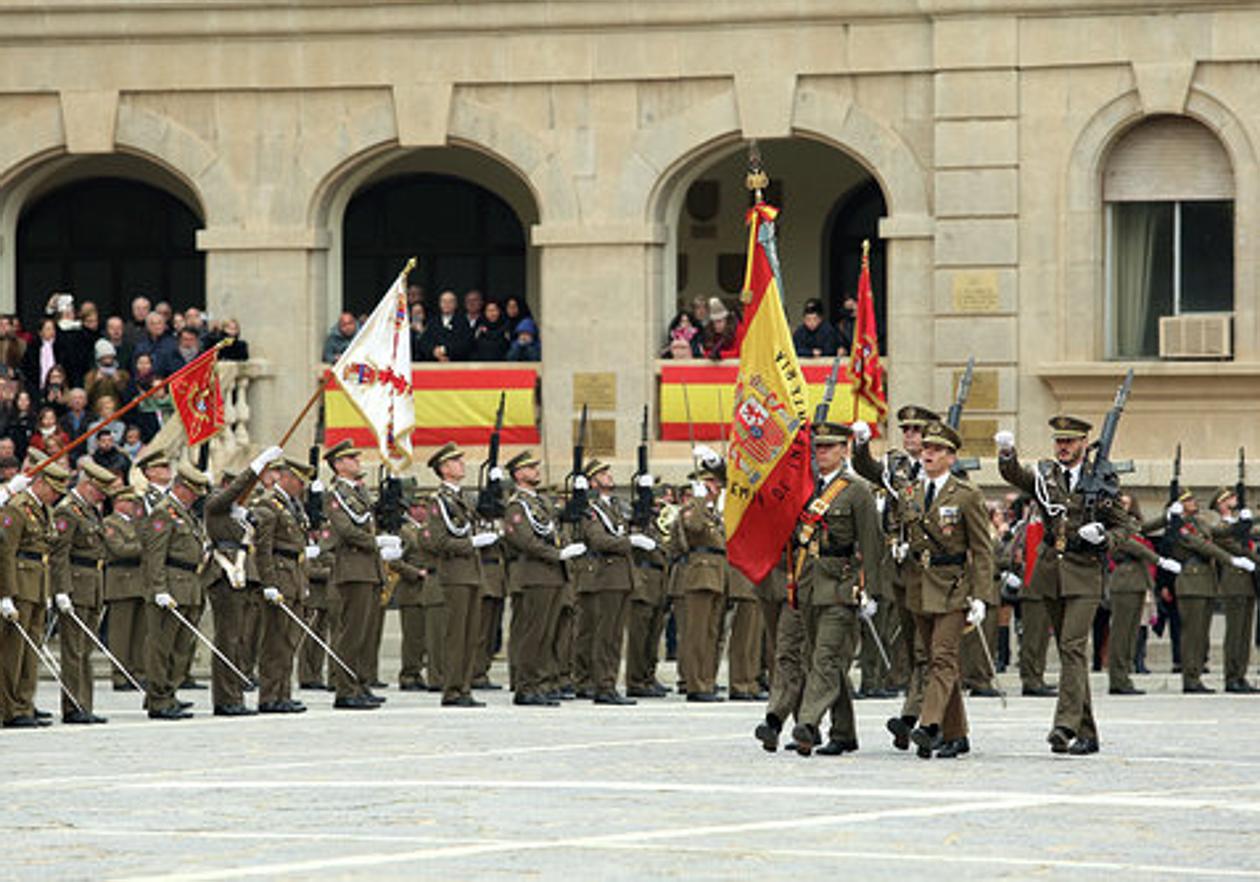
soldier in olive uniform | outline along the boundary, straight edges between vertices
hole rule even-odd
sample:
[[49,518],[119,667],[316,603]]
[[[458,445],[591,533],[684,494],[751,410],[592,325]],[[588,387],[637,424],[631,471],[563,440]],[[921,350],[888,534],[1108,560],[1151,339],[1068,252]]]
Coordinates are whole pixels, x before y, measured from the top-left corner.
[[720,461],[704,461],[693,475],[692,497],[684,505],[678,521],[687,558],[678,576],[685,610],[679,652],[686,678],[687,701],[716,702],[721,700],[716,691],[715,675],[717,668],[715,655],[722,622],[726,583],[725,529],[719,503],[726,479],[725,464]]
[[61,675],[65,685],[78,701],[78,708],[64,694],[62,698],[62,719],[64,723],[86,724],[103,723],[107,720],[93,713],[94,686],[92,672],[92,653],[95,646],[84,625],[94,634],[98,631],[103,603],[105,549],[101,508],[107,492],[118,479],[114,473],[85,457],[80,461],[80,479],[54,510],[55,535],[50,560],[52,585],[58,608],[63,611],[60,620]]
[[[1225,692],[1252,695],[1260,690],[1245,679],[1250,659],[1256,604],[1256,589],[1252,572],[1231,565],[1218,565],[1219,587],[1225,614],[1224,662]],[[1233,488],[1218,489],[1212,500],[1212,507],[1222,520],[1212,533],[1213,541],[1234,557],[1257,561],[1257,557],[1252,536],[1253,524],[1251,510],[1239,510],[1238,500]]]
[[200,521],[192,511],[193,504],[209,490],[209,481],[203,473],[186,463],[181,463],[169,491],[161,497],[140,529],[143,546],[142,568],[147,590],[153,602],[147,608],[146,686],[148,714],[151,719],[183,719],[192,715],[177,702],[176,690],[182,683],[183,659],[191,657],[195,649],[196,636],[168,610],[175,608],[190,622],[194,622],[204,602],[203,575],[208,559],[209,540]]
[[356,673],[353,678],[338,666],[333,669],[335,692],[334,709],[373,710],[386,699],[374,695],[368,687],[372,619],[384,578],[382,555],[388,553],[384,546],[379,547],[372,501],[365,486],[357,451],[347,439],[329,449],[324,456],[335,475],[325,501],[335,557],[330,584],[340,610],[340,618],[332,646],[335,653]]
[[1042,598],[1053,628],[1061,665],[1059,689],[1053,727],[1047,739],[1053,752],[1083,755],[1099,751],[1098,733],[1092,713],[1087,646],[1095,613],[1102,596],[1106,552],[1120,547],[1132,536],[1128,514],[1114,501],[1104,497],[1093,511],[1086,510],[1084,494],[1080,487],[1090,423],[1063,414],[1050,419],[1055,459],[1040,461],[1034,469],[1022,466],[1015,451],[1013,433],[998,432],[999,472],[1008,483],[1036,500],[1045,530],[1027,595]]
[[727,583],[728,587],[728,604],[730,608],[730,632],[727,646],[729,687],[728,696],[731,701],[764,701],[768,696],[761,689],[757,679],[761,671],[762,621],[755,585],[741,572],[728,563]]
[[425,546],[435,559],[438,577],[444,593],[446,616],[442,706],[480,707],[485,705],[471,696],[471,684],[476,658],[482,577],[480,551],[498,541],[498,535],[490,531],[474,532],[475,511],[459,487],[465,473],[464,453],[455,443],[447,443],[430,457],[427,464],[441,480],[422,535]]
[[[103,539],[107,551],[104,591],[108,620],[108,645],[110,650],[131,675],[140,680],[143,676],[146,595],[140,573],[142,544],[137,531],[138,521],[143,515],[143,500],[132,487],[121,487],[111,493],[114,511],[103,519]],[[135,688],[119,670],[113,673],[113,687],[115,691],[131,691]]]
[[1110,556],[1112,568],[1107,577],[1106,586],[1111,608],[1111,622],[1108,650],[1109,695],[1141,695],[1145,692],[1135,686],[1131,677],[1135,661],[1135,648],[1144,603],[1153,586],[1153,580],[1150,569],[1152,565],[1170,566],[1175,571],[1181,567],[1176,562],[1163,560],[1139,533],[1141,518],[1137,504],[1128,494],[1121,494],[1118,500],[1129,516],[1130,537],[1113,550]]
[[431,503],[417,493],[413,482],[404,481],[403,502],[407,509],[400,530],[403,551],[400,558],[388,565],[399,577],[392,596],[398,608],[401,631],[399,685],[400,691],[423,691],[427,689],[423,671],[426,649],[424,608],[422,604],[422,593],[430,565],[422,541],[422,523],[427,517],[427,508]]
[[930,422],[923,428],[922,477],[897,495],[898,516],[906,527],[908,568],[907,599],[914,614],[919,637],[928,652],[928,671],[918,726],[909,734],[921,758],[953,758],[969,752],[968,724],[962,695],[959,650],[965,624],[981,625],[986,604],[993,601],[993,548],[989,528],[989,520],[982,493],[968,482],[952,473],[957,451],[963,445],[957,432],[941,422]]
[[[634,698],[662,698],[670,691],[657,678],[660,639],[665,626],[666,606],[666,579],[668,567],[668,554],[664,547],[667,537],[660,527],[658,516],[652,516],[645,532],[658,546],[651,550],[636,548],[633,553],[636,579],[631,594],[627,618],[626,671],[627,696]],[[660,507],[659,501],[654,508],[654,515],[659,515]]]
[[[767,752],[776,752],[782,726],[790,716],[800,720],[799,712],[812,659],[812,648],[802,606],[808,601],[808,586],[797,585],[797,602],[795,608],[789,603],[787,589],[787,567],[795,567],[795,561],[785,556],[758,587],[763,597],[763,607],[774,607],[766,617],[767,621],[774,621],[774,639],[767,641],[772,671],[770,691],[764,723],[758,724],[754,734]],[[797,746],[792,742],[787,748],[794,751]]]
[[798,532],[797,544],[808,542],[801,582],[804,587],[800,602],[812,651],[797,723],[792,732],[798,753],[808,757],[822,742],[819,726],[825,713],[830,715],[829,741],[817,751],[828,756],[858,750],[849,674],[860,635],[859,609],[866,601],[862,585],[876,583],[883,546],[875,501],[867,485],[846,469],[850,427],[835,423],[822,423],[816,428],[813,440],[820,488],[809,506],[811,515],[819,519],[808,535]]
[[501,626],[506,595],[507,571],[502,548],[496,544],[481,551],[483,580],[479,614],[479,630],[472,688],[479,690],[497,690],[502,688],[500,684],[491,682],[489,675]]
[[[326,525],[311,530],[308,536],[309,547],[318,547],[320,554],[308,562],[309,593],[306,605],[306,618],[308,627],[326,643],[331,638],[333,619],[329,582],[332,570],[331,531]],[[330,688],[325,672],[325,664],[335,665],[321,646],[308,637],[300,643],[298,655],[299,687],[305,690],[326,690]]]
[[1210,693],[1216,691],[1203,683],[1201,677],[1208,658],[1212,613],[1215,599],[1219,592],[1216,565],[1224,572],[1235,568],[1249,574],[1255,570],[1255,563],[1248,557],[1232,554],[1211,540],[1212,528],[1206,517],[1200,512],[1197,499],[1188,489],[1169,507],[1168,516],[1179,519],[1171,554],[1183,567],[1176,578],[1174,593],[1181,622],[1182,693]]
[[307,708],[291,696],[294,656],[303,632],[294,617],[302,617],[308,591],[307,572],[308,560],[319,556],[321,550],[308,542],[310,523],[302,502],[307,482],[314,476],[311,466],[288,458],[271,461],[268,476],[276,476],[253,510],[257,524],[255,551],[258,576],[263,586],[263,609],[262,636],[259,663],[259,713],[302,713]]
[[48,725],[47,713],[35,710],[34,701],[38,678],[39,660],[16,629],[20,627],[34,640],[39,642],[44,632],[47,603],[50,598],[48,560],[54,533],[50,508],[66,490],[70,474],[60,463],[54,462],[45,467],[33,481],[22,474],[9,481],[8,491],[13,494],[0,513],[0,616],[13,624],[0,626],[0,714],[5,728],[30,728]]
[[572,543],[561,548],[554,502],[538,490],[541,480],[540,461],[527,449],[506,462],[505,470],[516,485],[504,513],[504,541],[510,550],[510,588],[513,599],[509,654],[515,691],[513,704],[524,706],[558,706],[550,680],[559,665],[555,652],[562,597],[568,577],[565,562],[587,551],[582,543]]

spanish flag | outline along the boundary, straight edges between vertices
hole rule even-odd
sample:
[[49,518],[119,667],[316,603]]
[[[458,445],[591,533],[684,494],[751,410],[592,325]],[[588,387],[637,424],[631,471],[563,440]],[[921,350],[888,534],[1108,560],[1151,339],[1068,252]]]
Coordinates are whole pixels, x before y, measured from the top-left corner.
[[746,302],[730,436],[725,515],[728,561],[753,582],[760,582],[780,559],[812,490],[807,381],[798,363],[781,299],[781,286],[775,235],[776,209],[758,200],[747,216],[749,239],[743,298]]

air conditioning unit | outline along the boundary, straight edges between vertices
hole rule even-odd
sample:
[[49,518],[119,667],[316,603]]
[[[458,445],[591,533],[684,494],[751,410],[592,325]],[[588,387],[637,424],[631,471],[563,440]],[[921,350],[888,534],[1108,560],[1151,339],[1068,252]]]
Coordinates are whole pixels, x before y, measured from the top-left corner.
[[1159,356],[1165,359],[1232,359],[1232,313],[1193,313],[1176,316],[1161,317],[1159,321]]

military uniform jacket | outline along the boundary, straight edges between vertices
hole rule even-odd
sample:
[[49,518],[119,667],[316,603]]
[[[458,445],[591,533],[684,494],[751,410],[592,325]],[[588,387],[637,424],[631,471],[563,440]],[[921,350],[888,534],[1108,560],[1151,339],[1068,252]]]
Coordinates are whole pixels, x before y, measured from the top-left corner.
[[855,605],[859,602],[858,594],[865,584],[874,584],[878,578],[879,559],[883,552],[883,545],[874,498],[866,484],[851,474],[840,472],[831,480],[847,482],[831,502],[813,534],[801,581],[808,584],[811,604],[816,606]]
[[143,550],[143,576],[149,598],[163,591],[171,594],[179,605],[200,606],[203,602],[203,576],[209,557],[209,541],[199,520],[175,497],[168,494],[158,504],[140,528]]
[[1023,595],[1035,598],[1049,598],[1063,596],[1102,596],[1106,553],[1119,547],[1130,535],[1128,514],[1110,500],[1101,499],[1095,511],[1095,518],[1103,524],[1107,534],[1103,544],[1093,545],[1080,538],[1077,530],[1087,522],[1083,494],[1078,490],[1069,491],[1064,470],[1054,460],[1040,460],[1035,471],[1021,466],[1016,455],[999,456],[999,472],[1007,482],[1036,500],[1044,526],[1044,536],[1030,582],[1026,580]]
[[1211,527],[1202,515],[1184,518],[1172,545],[1171,556],[1182,564],[1182,571],[1176,576],[1175,589],[1177,597],[1210,597],[1217,595],[1217,577],[1213,562],[1232,569],[1231,554],[1210,540]]
[[[221,578],[227,579],[233,588],[244,588],[249,583],[265,582],[269,585],[273,584],[260,577],[253,552],[256,538],[256,524],[233,516],[234,506],[255,479],[254,473],[246,468],[229,485],[216,491],[207,497],[204,508],[206,533],[212,544],[212,555],[206,571],[206,585],[211,584]],[[251,501],[251,507],[257,504],[256,499]]]
[[299,503],[277,486],[263,494],[253,511],[257,525],[254,542],[258,576],[263,585],[278,588],[288,602],[304,602],[308,591],[305,552],[309,522],[306,512]]
[[107,554],[104,542],[102,518],[97,508],[84,500],[75,490],[71,490],[54,509],[53,517],[55,533],[50,561],[53,591],[68,594],[76,606],[98,608],[104,600],[104,565]]
[[384,582],[385,576],[375,539],[376,529],[371,498],[366,488],[339,476],[330,487],[325,500],[329,528],[333,538],[334,558],[331,575],[331,584],[362,582],[380,584]]
[[103,519],[102,537],[106,550],[104,596],[105,602],[146,597],[141,573],[142,543],[138,533],[138,522],[115,511]]
[[28,490],[12,498],[0,512],[0,565],[3,569],[0,585],[0,594],[33,603],[44,603],[50,598],[48,561],[54,535],[51,514],[46,506]]
[[925,614],[941,614],[967,608],[969,599],[979,599],[992,605],[997,602],[993,576],[993,549],[989,520],[982,493],[967,481],[950,474],[936,494],[931,506],[926,506],[926,484],[920,479],[901,492],[897,503],[904,521],[909,544],[907,602],[912,611]]
[[400,537],[402,541],[402,557],[395,561],[390,562],[386,565],[400,576],[393,595],[395,602],[399,607],[410,606],[420,606],[422,594],[429,564],[428,556],[423,547],[422,538],[422,526],[409,515],[405,515],[403,524],[400,530]]
[[518,490],[509,498],[504,517],[504,540],[511,552],[508,569],[510,590],[515,592],[534,586],[563,586],[567,580],[566,565],[559,558],[558,533],[554,506],[548,498],[541,494],[526,490]]
[[328,609],[327,589],[335,558],[331,530],[326,526],[322,526],[319,530],[310,532],[307,539],[320,547],[321,553],[315,560],[307,562],[308,595],[306,606],[312,609]]
[[633,601],[659,606],[664,604],[669,557],[665,549],[665,541],[653,519],[644,534],[656,541],[657,547],[651,551],[635,548],[632,557],[635,568],[635,581],[631,596]]
[[683,507],[678,519],[685,559],[680,565],[677,584],[680,592],[704,591],[724,593],[726,589],[725,529],[721,514],[707,500],[692,497]]
[[474,531],[475,513],[459,489],[442,483],[435,494],[421,535],[424,546],[436,560],[438,578],[443,586],[469,586],[480,587],[482,579],[479,551],[473,547],[471,539]]
[[[881,562],[880,581],[892,585],[905,586],[907,562],[898,563],[892,558],[891,550],[893,546],[906,541],[900,507],[895,504],[890,504],[892,495],[904,493],[905,489],[921,479],[921,465],[903,450],[889,450],[880,462],[874,461],[868,444],[854,444],[850,466],[861,477],[875,486],[883,489],[887,500],[881,518],[881,527],[888,552]],[[873,592],[868,584],[867,592],[873,595],[888,593],[882,590]]]
[[601,591],[629,591],[633,588],[632,545],[629,540],[626,517],[612,497],[596,496],[590,500],[586,514],[580,526],[580,540],[587,545],[587,552],[575,561],[578,576],[577,589],[580,594]]
[[503,548],[501,543],[496,543],[486,548],[480,549],[480,557],[482,565],[482,597],[502,599],[506,596],[507,578],[507,573]]
[[[1159,555],[1151,548],[1133,535],[1121,542],[1113,551],[1111,556],[1113,567],[1107,581],[1107,590],[1109,595],[1125,594],[1143,594],[1153,587],[1151,567],[1158,563]],[[1130,529],[1135,535],[1141,527],[1130,517]]]
[[[1255,561],[1260,562],[1250,538],[1250,528],[1246,540],[1240,539],[1237,521],[1231,519],[1221,521],[1212,531],[1212,539],[1215,544],[1232,556],[1248,557]],[[1218,564],[1218,589],[1221,596],[1250,596],[1255,592],[1253,574],[1229,564]]]

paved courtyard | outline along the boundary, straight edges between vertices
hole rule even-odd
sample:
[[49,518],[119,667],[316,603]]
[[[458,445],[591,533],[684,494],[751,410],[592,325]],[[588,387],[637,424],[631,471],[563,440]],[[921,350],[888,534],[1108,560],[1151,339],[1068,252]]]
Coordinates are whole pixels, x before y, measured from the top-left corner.
[[[602,708],[583,701],[556,709],[511,707],[505,692],[480,693],[490,704],[485,710],[439,709],[435,695],[384,690],[390,702],[377,712],[333,712],[326,693],[302,693],[312,710],[303,716],[224,720],[208,716],[208,692],[185,693],[197,701],[196,719],[177,723],[149,722],[132,694],[116,694],[98,680],[98,711],[112,718],[108,726],[4,732],[1,739],[5,879],[415,879],[802,879],[842,872],[855,879],[958,878],[1101,878],[1137,872],[1136,878],[1260,878],[1260,696],[1180,696],[1175,679],[1159,674],[1138,679],[1153,693],[1143,698],[1109,698],[1094,679],[1104,752],[1089,758],[1054,757],[1044,743],[1053,703],[1047,699],[971,700],[973,752],[963,759],[923,761],[892,749],[882,727],[893,701],[859,702],[861,751],[839,759],[764,753],[750,735],[762,708],[748,704],[690,705],[675,697],[630,708]],[[41,685],[41,707],[56,709],[56,697],[48,683]]]

